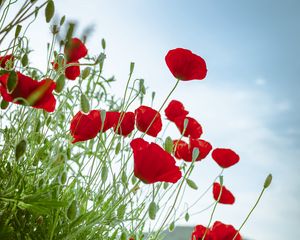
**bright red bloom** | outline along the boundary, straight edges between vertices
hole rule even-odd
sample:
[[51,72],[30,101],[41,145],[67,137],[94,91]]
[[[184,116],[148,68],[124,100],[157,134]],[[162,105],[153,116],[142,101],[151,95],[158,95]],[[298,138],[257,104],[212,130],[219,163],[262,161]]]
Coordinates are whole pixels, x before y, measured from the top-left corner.
[[[197,158],[196,157],[196,161],[199,161],[203,159],[208,155],[212,148],[211,144],[208,142],[204,140],[200,139],[196,139],[190,138],[190,140],[189,145],[183,141],[181,140],[178,141],[178,140],[173,141],[175,152],[175,157],[179,159],[183,159],[184,161],[191,162],[192,160],[192,155],[194,147],[199,149],[199,154]],[[176,145],[177,141],[178,143],[176,148]]]
[[72,38],[66,45],[64,49],[64,52],[66,56],[67,62],[76,62],[80,59],[86,56],[88,51],[86,47],[81,41],[80,39],[76,38]]
[[174,154],[177,159],[188,159],[189,157],[189,146],[185,141],[181,140],[173,140],[173,150]]
[[158,145],[155,143],[149,143],[141,138],[138,138],[131,141],[130,145],[133,150],[134,160],[134,175],[144,182],[148,184],[158,182],[168,182],[175,183],[181,178],[182,174],[178,166],[175,165],[175,159],[171,155]]
[[86,114],[80,111],[75,115],[71,121],[70,128],[71,135],[72,135],[74,139],[71,143],[74,143],[91,139],[95,137],[101,129],[101,120],[100,111],[96,110],[92,110],[87,114]]
[[233,150],[224,148],[215,148],[212,153],[212,157],[216,162],[217,164],[223,168],[227,168],[239,162],[239,155],[236,154]]
[[[235,235],[238,231],[231,225],[227,225],[222,223],[223,222],[217,221],[216,221],[213,226],[211,230],[214,236],[214,239],[217,240],[232,240]],[[238,232],[237,238],[236,236],[235,240],[242,240],[242,238],[240,234]]]
[[177,49],[170,50],[165,57],[166,64],[173,75],[176,78],[180,80],[184,80],[184,81],[197,79],[200,80],[204,79],[207,73],[207,70],[205,61],[199,56],[193,53],[189,50],[181,48],[175,48]]
[[[120,113],[117,121],[114,125],[114,131],[119,134],[123,136],[127,136],[128,135],[134,130],[135,116],[133,112],[127,112],[123,113]],[[120,122],[121,120],[121,124]]]
[[0,66],[1,68],[5,68],[6,67],[6,63],[10,60],[14,61],[14,56],[12,54],[8,54],[10,55],[0,56]]
[[220,193],[221,195],[219,201],[219,203],[226,204],[234,204],[235,200],[235,198],[233,194],[224,186],[222,186],[222,193],[221,190],[221,185],[219,183],[215,182],[213,185],[213,196],[216,201],[218,200]]
[[8,92],[7,87],[7,82],[10,74],[5,74],[0,77],[0,92],[4,100],[8,102],[13,102],[17,104],[23,104],[19,101],[14,102],[14,99],[19,98],[23,98],[27,100],[32,107],[40,109],[43,109],[48,112],[52,112],[55,110],[56,100],[52,92],[55,89],[56,85],[54,81],[50,79],[45,79],[38,82],[29,77],[24,75],[17,71],[17,83],[15,87],[11,93]]
[[[196,225],[193,231],[191,236],[191,240],[202,240],[203,237],[206,231],[206,234],[204,240],[214,240],[211,230],[208,227],[208,229],[205,227],[201,225]],[[220,238],[219,240],[221,240]]]
[[135,110],[136,122],[137,129],[151,136],[156,137],[161,130],[162,128],[162,122],[160,113],[150,107],[141,105],[143,106],[141,106]]
[[[66,78],[68,78],[70,80],[75,80],[79,75],[80,77],[80,66],[78,65],[76,66],[70,66],[65,69],[65,74]],[[77,61],[73,62],[70,62],[66,64],[75,63],[79,64],[79,62]]]
[[[191,117],[180,116],[182,117],[179,117],[175,118],[174,122],[179,130],[185,137],[200,138],[200,137],[202,134],[203,133],[201,125],[197,122],[198,121]],[[183,133],[184,127],[184,123],[185,119],[188,119],[188,123],[184,133]]]
[[[104,123],[103,124],[103,128],[102,125],[102,121],[103,123],[102,119],[101,119],[100,126],[101,126],[100,129],[103,133],[104,132],[113,127],[118,123],[118,121],[120,114],[119,112],[107,111],[105,115]],[[101,115],[100,117],[101,118]]]
[[175,119],[175,118],[184,116],[185,117],[189,112],[185,110],[184,106],[183,105],[180,101],[174,100],[172,100],[169,104],[165,110],[165,114],[170,121],[174,121]]

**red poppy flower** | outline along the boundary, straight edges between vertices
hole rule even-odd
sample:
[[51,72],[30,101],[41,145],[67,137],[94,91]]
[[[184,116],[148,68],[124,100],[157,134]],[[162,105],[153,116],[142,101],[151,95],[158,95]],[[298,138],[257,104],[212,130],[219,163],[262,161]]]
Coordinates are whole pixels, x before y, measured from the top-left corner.
[[[203,133],[201,125],[195,119],[191,117],[180,116],[180,117],[175,118],[174,122],[179,130],[185,137],[200,138],[200,137],[202,134]],[[186,126],[185,132],[184,129],[184,122],[186,118],[188,121],[187,128]],[[184,134],[183,132],[184,131]]]
[[101,121],[100,112],[97,110],[92,110],[87,114],[86,114],[80,111],[75,115],[71,121],[70,128],[71,135],[72,135],[74,139],[71,143],[74,143],[91,139],[95,137],[101,129]]
[[81,41],[80,39],[76,38],[72,38],[66,45],[64,49],[64,52],[66,56],[67,62],[76,62],[80,59],[86,56],[88,51],[86,47]]
[[[191,236],[191,240],[202,240],[203,237],[206,231],[206,234],[204,240],[214,240],[211,230],[201,225],[196,225],[193,231]],[[221,240],[220,238],[219,240]]]
[[120,114],[119,112],[107,111],[105,115],[104,123],[103,124],[103,128],[102,126],[102,122],[103,122],[101,118],[101,120],[100,127],[101,125],[100,129],[103,133],[104,132],[113,127],[118,123],[118,121]]
[[[117,121],[114,125],[114,131],[119,134],[123,136],[126,136],[130,134],[134,129],[135,116],[133,112],[127,112],[123,113],[120,113]],[[118,122],[122,121],[121,122],[121,123]]]
[[239,155],[236,154],[233,150],[224,148],[215,148],[212,153],[212,157],[216,162],[217,164],[223,168],[227,168],[239,162]]
[[131,141],[130,145],[133,150],[134,160],[134,175],[144,182],[148,184],[158,182],[167,182],[176,183],[180,179],[182,175],[179,167],[175,165],[175,161],[173,157],[161,147],[155,143],[149,143],[141,138],[138,138]]
[[174,121],[175,119],[175,118],[184,116],[185,117],[189,112],[185,110],[183,105],[180,101],[174,100],[172,100],[169,104],[165,110],[165,114],[170,121]]
[[136,122],[137,129],[151,136],[156,137],[161,130],[162,128],[162,122],[160,113],[150,107],[141,105],[143,106],[141,106],[135,110]]
[[181,140],[174,140],[173,143],[173,150],[174,154],[177,159],[188,159],[189,155],[189,146],[185,141]]
[[14,56],[12,54],[8,54],[10,55],[0,56],[0,66],[1,68],[5,68],[6,67],[6,63],[10,60],[14,61]]
[[[222,223],[223,222],[217,221],[216,221],[213,226],[211,230],[213,232],[214,238],[216,240],[232,240],[234,236],[235,236],[238,231],[231,225],[227,225]],[[236,236],[235,240],[242,240],[242,238],[240,234],[238,232],[237,238]]]
[[199,56],[193,53],[189,50],[181,48],[175,48],[177,49],[170,50],[165,57],[166,64],[173,75],[176,78],[180,80],[184,80],[184,81],[197,79],[200,80],[204,79],[207,73],[207,70],[205,61]]
[[[197,158],[196,157],[196,161],[199,161],[203,159],[208,155],[212,148],[211,144],[208,142],[204,140],[200,139],[194,139],[190,138],[190,140],[189,145],[182,140],[177,140],[173,141],[173,143],[175,151],[175,157],[179,159],[183,159],[183,160],[188,162],[192,162],[192,155],[194,147],[199,149],[199,154]],[[176,146],[177,143],[177,148]]]
[[213,196],[216,201],[218,200],[220,193],[221,195],[219,201],[219,203],[226,204],[234,204],[235,200],[235,198],[233,194],[224,186],[222,186],[222,193],[221,190],[221,185],[219,183],[215,182],[213,185]]
[[[66,78],[68,78],[70,80],[75,80],[79,75],[80,77],[80,66],[76,65],[78,66],[70,66],[65,69],[65,74]],[[76,63],[79,64],[79,62],[77,61],[73,62],[69,62],[68,64],[72,63]]]
[[4,100],[8,102],[13,102],[20,105],[23,102],[19,101],[14,102],[15,98],[22,98],[26,99],[31,106],[35,108],[42,109],[48,112],[52,112],[55,110],[56,100],[52,92],[55,89],[56,85],[54,81],[50,79],[45,79],[41,81],[36,81],[29,77],[24,75],[17,71],[17,83],[15,87],[10,94],[7,90],[7,82],[10,74],[5,74],[0,77],[0,92]]

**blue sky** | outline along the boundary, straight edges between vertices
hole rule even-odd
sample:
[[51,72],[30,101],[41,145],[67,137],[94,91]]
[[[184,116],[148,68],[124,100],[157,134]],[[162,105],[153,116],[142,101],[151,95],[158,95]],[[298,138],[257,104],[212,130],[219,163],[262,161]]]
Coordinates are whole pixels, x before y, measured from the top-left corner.
[[[135,76],[144,78],[149,89],[156,91],[158,97],[154,105],[158,107],[175,82],[164,62],[164,56],[169,49],[180,47],[187,48],[200,55],[207,61],[208,75],[205,81],[182,82],[172,97],[183,102],[193,116],[203,125],[204,133],[203,138],[211,141],[214,147],[231,147],[239,153],[241,160],[239,164],[225,172],[225,185],[236,193],[237,201],[234,206],[217,208],[216,219],[239,226],[255,201],[267,174],[271,171],[275,179],[242,232],[246,236],[259,240],[300,239],[298,228],[300,216],[299,204],[297,200],[300,196],[299,169],[300,150],[299,146],[300,128],[299,100],[300,38],[300,3],[296,0],[277,0],[229,1],[130,0],[116,1],[91,0],[79,1],[66,0],[57,2],[56,6],[59,13],[79,22],[79,33],[85,26],[94,25],[94,31],[87,43],[88,48],[96,54],[101,46],[101,37],[107,40],[107,63],[104,74],[110,75],[114,74],[118,81],[118,88],[114,87],[116,94],[121,93],[127,77],[130,61],[136,62]],[[211,160],[205,160],[195,171],[192,178],[201,185],[199,192],[187,191],[185,202],[196,197],[219,171]],[[39,37],[32,40],[31,46],[40,46],[33,55],[37,57],[46,48],[41,42],[40,36],[45,37],[44,44],[49,38],[49,29],[34,25],[30,30],[33,35],[39,33]],[[208,212],[191,218],[189,224],[207,224]],[[170,130],[170,135],[177,136],[175,128]],[[195,206],[195,212],[206,205]]]

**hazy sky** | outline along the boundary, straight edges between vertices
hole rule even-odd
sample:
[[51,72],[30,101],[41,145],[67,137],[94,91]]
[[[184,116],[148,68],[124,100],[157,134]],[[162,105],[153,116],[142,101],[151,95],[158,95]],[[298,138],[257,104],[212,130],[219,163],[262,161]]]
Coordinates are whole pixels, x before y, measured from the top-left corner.
[[[187,48],[200,55],[207,61],[208,75],[205,81],[182,82],[172,97],[183,102],[193,117],[200,121],[204,129],[203,138],[210,141],[214,147],[230,147],[240,154],[241,162],[224,173],[225,185],[235,193],[237,200],[236,205],[219,207],[215,218],[238,227],[254,203],[266,176],[271,171],[275,179],[242,232],[243,235],[259,240],[300,239],[299,223],[300,213],[299,205],[300,189],[299,175],[300,169],[300,156],[299,143],[300,131],[299,96],[300,84],[299,80],[300,60],[300,2],[289,0],[216,1],[210,0],[205,1],[153,0],[97,0],[65,0],[56,2],[58,13],[79,22],[79,36],[83,28],[93,25],[94,31],[87,43],[90,53],[97,53],[101,46],[101,37],[107,40],[107,63],[104,74],[117,76],[118,84],[114,88],[115,93],[120,93],[127,77],[130,61],[136,62],[135,77],[143,77],[150,89],[156,91],[158,97],[155,106],[160,106],[161,101],[176,82],[165,65],[164,56],[169,49],[180,47]],[[198,165],[192,177],[198,183],[200,191],[188,191],[186,201],[196,198],[218,172],[218,168],[209,158]],[[49,38],[49,29],[39,25],[30,29],[32,36],[31,45],[38,49],[31,55],[37,58],[45,48],[46,42]],[[191,218],[189,224],[207,224],[208,212]],[[195,212],[203,208],[205,204],[195,206]],[[177,136],[175,128],[170,130],[172,135]]]

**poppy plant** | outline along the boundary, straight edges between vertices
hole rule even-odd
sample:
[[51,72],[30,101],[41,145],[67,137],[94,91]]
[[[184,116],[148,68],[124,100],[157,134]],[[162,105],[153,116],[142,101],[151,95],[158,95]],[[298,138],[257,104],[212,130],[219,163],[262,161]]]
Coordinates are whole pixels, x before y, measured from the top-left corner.
[[133,150],[134,162],[134,175],[140,179],[144,182],[149,184],[157,182],[166,182],[175,183],[183,176],[178,166],[175,165],[175,159],[171,155],[158,145],[155,143],[149,143],[141,138],[138,138],[131,141],[130,145]]
[[136,122],[137,129],[151,136],[156,137],[161,130],[162,128],[162,122],[160,113],[152,108],[144,105],[141,106],[135,110]]
[[211,144],[208,142],[204,140],[200,139],[196,139],[190,138],[189,140],[189,144],[188,144],[182,140],[174,140],[173,142],[174,150],[174,154],[176,158],[181,159],[188,162],[192,162],[192,157],[194,147],[199,149],[199,154],[195,160],[195,161],[199,161],[203,159],[208,155],[212,148]]
[[127,136],[131,133],[134,129],[135,116],[133,112],[123,112],[125,113],[120,113],[118,119],[114,125],[114,131],[119,134],[126,137]]
[[165,60],[168,67],[174,77],[180,80],[186,81],[191,80],[196,80],[194,79],[200,80],[204,79],[206,77],[207,71],[206,64],[203,58],[191,52],[190,50],[181,48],[175,48],[177,49],[170,50],[165,57]]
[[[217,240],[232,240],[238,231],[231,225],[227,225],[219,221],[216,221],[213,225],[211,229],[212,233],[213,231],[214,239]],[[242,238],[239,232],[235,238],[235,240],[242,240]]]
[[185,110],[184,106],[181,102],[176,100],[172,100],[166,108],[165,110],[165,114],[168,120],[173,121],[178,117],[186,116],[189,112]]
[[[225,204],[234,204],[235,200],[235,198],[233,194],[224,186],[222,186],[222,192],[221,189],[221,185],[218,183],[216,181],[213,185],[213,195],[214,199],[220,203]],[[219,202],[218,200],[219,198]]]
[[[202,240],[203,236],[204,238],[204,233],[205,235],[205,236],[204,240],[214,240],[212,233],[210,229],[205,227],[202,225],[196,225],[193,230],[191,237],[191,240]],[[206,235],[205,233],[206,232]]]
[[40,81],[33,80],[31,77],[26,76],[19,72],[16,72],[16,83],[14,87],[11,91],[8,91],[8,82],[11,72],[0,76],[0,92],[4,100],[8,102],[13,102],[17,104],[25,104],[21,101],[16,98],[21,98],[26,100],[29,105],[35,108],[42,109],[48,112],[54,112],[56,104],[56,100],[53,94],[53,90],[55,89],[56,85],[54,81],[50,79],[44,79]]
[[75,62],[82,58],[86,56],[88,51],[86,47],[79,38],[73,38],[69,40],[65,46],[64,51],[67,61],[68,62]]
[[[203,133],[201,125],[198,122],[198,121],[191,117],[180,116],[180,117],[175,118],[174,122],[182,135],[186,137],[199,138],[202,134]],[[186,128],[184,130],[184,122],[187,121],[188,121]],[[188,120],[185,120],[186,119]]]
[[212,153],[212,157],[217,164],[221,167],[223,168],[227,168],[239,162],[239,155],[236,154],[233,150],[225,148],[215,148]]
[[85,141],[91,139],[93,139],[98,133],[101,129],[101,122],[100,111],[96,110],[92,110],[87,114],[86,114],[80,111],[75,115],[71,121],[70,126],[70,132],[74,139],[73,139],[72,143],[75,143],[81,141]]
[[8,54],[10,55],[0,56],[0,66],[1,68],[5,68],[6,67],[6,63],[10,60],[12,61],[14,60],[14,56],[12,54]]

